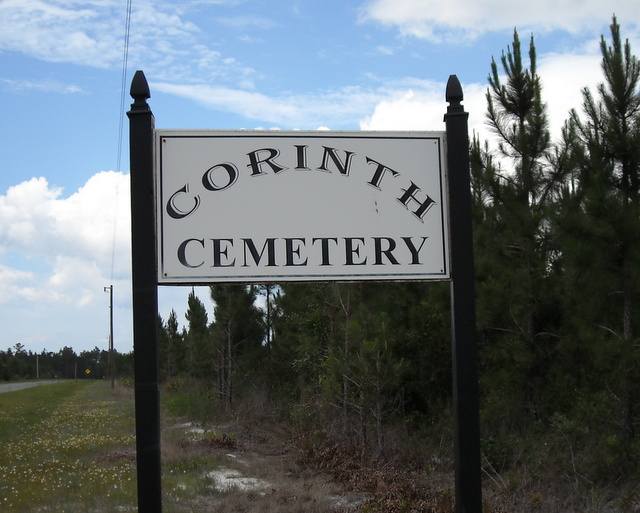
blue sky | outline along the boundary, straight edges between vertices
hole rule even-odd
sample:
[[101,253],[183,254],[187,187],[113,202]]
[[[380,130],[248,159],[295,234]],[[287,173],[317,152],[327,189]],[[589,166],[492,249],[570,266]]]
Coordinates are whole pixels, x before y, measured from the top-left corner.
[[[490,137],[483,123],[487,80],[492,56],[498,58],[511,42],[516,27],[525,48],[533,33],[553,133],[557,135],[569,109],[580,105],[580,89],[600,83],[599,37],[608,36],[611,17],[615,12],[636,56],[640,53],[640,12],[631,0],[598,1],[540,0],[533,2],[494,0],[484,2],[417,0],[209,0],[169,1],[132,0],[124,111],[130,107],[129,85],[135,69],[143,69],[151,86],[151,104],[158,128],[443,130],[444,88],[449,74],[457,74],[462,83],[471,127],[485,138]],[[0,349],[22,344],[29,351],[56,350],[69,345],[77,351],[108,346],[109,298],[103,287],[114,284],[115,346],[122,352],[132,349],[131,316],[128,126],[125,118],[121,153],[118,142],[122,118],[121,91],[127,0],[0,0],[0,326]],[[165,319],[172,307],[184,323],[187,288],[160,288],[160,313]],[[206,289],[197,292],[212,312]]]

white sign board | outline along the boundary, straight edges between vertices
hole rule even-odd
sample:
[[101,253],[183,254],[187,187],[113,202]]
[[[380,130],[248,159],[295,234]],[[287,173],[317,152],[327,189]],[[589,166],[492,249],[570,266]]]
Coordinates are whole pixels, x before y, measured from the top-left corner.
[[218,282],[349,281],[374,280],[440,280],[449,278],[448,223],[444,132],[222,131],[187,131],[155,130],[155,156],[159,284],[202,284]]

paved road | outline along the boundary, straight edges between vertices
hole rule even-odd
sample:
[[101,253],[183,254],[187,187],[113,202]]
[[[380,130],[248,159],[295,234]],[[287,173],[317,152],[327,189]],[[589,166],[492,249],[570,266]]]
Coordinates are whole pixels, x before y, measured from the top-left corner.
[[0,384],[0,393],[10,392],[29,388],[37,386],[59,383],[63,382],[63,380],[47,380],[43,381],[25,382]]

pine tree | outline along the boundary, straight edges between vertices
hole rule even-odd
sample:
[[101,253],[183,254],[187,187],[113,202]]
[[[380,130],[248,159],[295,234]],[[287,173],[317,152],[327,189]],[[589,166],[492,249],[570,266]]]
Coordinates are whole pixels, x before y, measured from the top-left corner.
[[606,386],[615,393],[620,405],[622,433],[628,447],[634,438],[640,360],[635,320],[640,313],[638,294],[640,277],[640,63],[632,53],[628,40],[623,44],[615,16],[611,25],[611,47],[602,35],[600,44],[604,82],[598,86],[596,96],[588,89],[583,90],[582,116],[573,110],[566,130],[574,157],[573,187],[566,194],[564,205],[565,218],[559,224],[569,271],[575,276],[577,289],[571,304],[578,331],[580,322],[587,320],[591,333],[580,332],[593,344],[603,341],[607,345],[599,350],[607,355],[603,362],[616,362],[613,367],[606,365],[598,370],[608,376]]
[[158,314],[157,317],[158,350],[158,372],[160,381],[165,381],[169,376],[168,365],[169,367],[169,340],[165,324],[160,314]]
[[301,404],[295,416],[304,427],[327,430],[342,439],[357,442],[364,452],[373,446],[377,457],[385,457],[385,432],[389,423],[401,413],[416,419],[438,414],[451,398],[451,366],[450,335],[448,322],[449,300],[447,284],[397,283],[382,283],[338,284],[316,283],[310,284],[286,284],[282,286],[283,293],[278,297],[272,364],[277,365],[285,387],[296,390]]
[[195,377],[202,377],[206,375],[210,372],[212,361],[212,346],[208,328],[208,318],[205,306],[192,289],[188,297],[188,307],[185,317],[188,322],[187,343],[187,370],[190,376]]
[[329,343],[333,336],[337,311],[336,306],[327,300],[330,285],[325,283],[302,284],[296,283],[285,283],[280,285],[281,293],[276,297],[271,356],[271,373],[270,378],[273,384],[273,388],[284,393],[282,398],[299,400],[306,404],[315,395],[315,391],[324,371]]
[[219,394],[220,398],[227,408],[231,409],[234,403],[235,391],[239,384],[240,378],[248,371],[258,369],[264,350],[263,343],[265,336],[263,328],[262,313],[255,305],[257,291],[256,287],[233,284],[210,285],[210,295],[215,305],[214,310],[215,321],[212,323],[211,330],[215,344],[215,356]]
[[532,36],[529,45],[529,68],[525,67],[518,34],[515,30],[512,45],[501,56],[500,63],[506,78],[502,81],[496,61],[492,60],[487,95],[487,123],[496,137],[497,149],[493,151],[475,138],[472,143],[470,156],[475,202],[474,209],[479,327],[482,331],[481,357],[484,364],[504,369],[488,377],[498,379],[491,386],[505,391],[513,400],[513,419],[522,419],[521,408],[537,417],[541,414],[545,401],[541,394],[546,383],[557,340],[556,329],[553,269],[557,252],[552,244],[548,215],[549,209],[562,184],[564,169],[554,165],[554,148],[551,142],[540,78],[537,73],[536,50]]
[[176,312],[172,309],[167,320],[165,327],[168,340],[167,370],[169,379],[185,371],[186,352],[185,343],[181,335],[178,330],[179,326]]

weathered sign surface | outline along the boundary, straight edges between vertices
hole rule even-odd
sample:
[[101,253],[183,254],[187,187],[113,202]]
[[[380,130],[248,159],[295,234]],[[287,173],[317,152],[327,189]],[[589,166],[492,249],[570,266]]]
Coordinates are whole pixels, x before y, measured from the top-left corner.
[[158,284],[202,284],[216,282],[243,282],[401,280],[440,280],[449,278],[448,219],[444,132],[411,132],[187,131],[155,130],[155,155],[158,257]]

